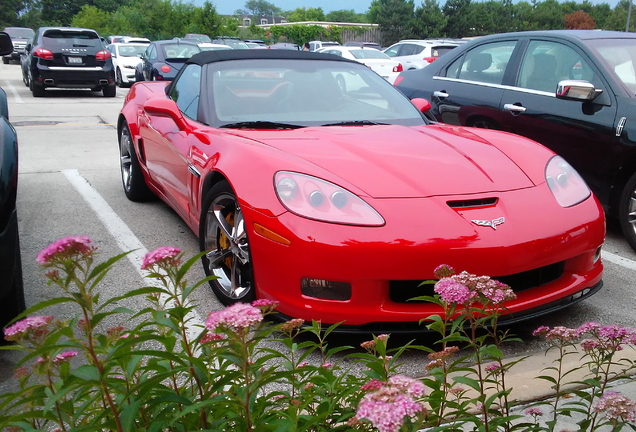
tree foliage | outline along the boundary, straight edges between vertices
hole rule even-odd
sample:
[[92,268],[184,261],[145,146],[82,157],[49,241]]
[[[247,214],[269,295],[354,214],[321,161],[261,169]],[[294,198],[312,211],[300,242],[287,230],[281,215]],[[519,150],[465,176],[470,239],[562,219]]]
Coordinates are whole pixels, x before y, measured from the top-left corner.
[[592,17],[586,12],[581,10],[565,15],[565,29],[595,29],[596,24]]
[[318,21],[325,21],[326,19],[324,12],[322,8],[318,7],[319,8],[297,8],[293,11],[285,13],[286,19],[289,22]]
[[412,24],[414,16],[414,4],[413,0],[373,0],[368,13],[367,13],[371,22],[379,24],[382,31],[382,44],[389,45],[397,41],[406,37],[411,37],[413,34]]
[[338,10],[327,13],[325,17],[326,21],[333,22],[356,23],[363,23],[368,22],[366,14],[357,14],[354,9],[344,10]]

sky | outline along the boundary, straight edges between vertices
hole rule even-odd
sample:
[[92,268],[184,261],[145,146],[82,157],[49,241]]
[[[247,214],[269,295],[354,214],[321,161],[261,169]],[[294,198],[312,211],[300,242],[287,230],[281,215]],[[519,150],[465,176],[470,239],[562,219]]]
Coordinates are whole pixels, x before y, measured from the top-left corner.
[[[284,11],[290,11],[299,8],[314,8],[321,7],[326,14],[335,10],[349,10],[353,9],[356,13],[367,13],[372,0],[268,0],[268,2],[273,4]],[[233,14],[235,10],[244,8],[245,0],[211,0],[211,2],[216,7],[217,13],[224,15],[229,15]],[[593,4],[608,3],[612,8],[617,4],[618,0],[589,0]],[[195,5],[200,6],[204,4],[205,0],[191,0]],[[423,2],[420,0],[415,0],[415,6],[418,6]],[[441,7],[445,2],[445,0],[438,0],[438,3]],[[574,0],[578,2],[582,2],[582,0]]]

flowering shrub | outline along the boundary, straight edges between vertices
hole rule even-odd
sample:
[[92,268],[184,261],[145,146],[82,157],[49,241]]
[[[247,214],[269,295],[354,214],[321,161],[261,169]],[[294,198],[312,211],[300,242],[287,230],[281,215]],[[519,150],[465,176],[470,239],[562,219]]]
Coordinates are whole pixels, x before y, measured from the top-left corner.
[[[605,389],[613,378],[634,368],[634,361],[618,362],[613,355],[625,345],[636,345],[635,330],[589,323],[576,329],[540,327],[535,334],[548,340],[561,358],[542,378],[552,383],[558,398],[527,408],[524,416],[511,413],[510,389],[506,385],[505,375],[516,362],[504,360],[501,345],[514,338],[497,328],[497,320],[514,294],[511,288],[486,276],[477,276],[441,265],[436,271],[435,296],[420,298],[440,305],[440,315],[425,318],[429,329],[440,333],[439,350],[409,344],[388,350],[389,335],[377,335],[361,344],[362,352],[343,354],[352,347],[328,347],[327,338],[337,325],[322,328],[318,321],[307,325],[299,318],[275,325],[265,319],[278,305],[264,298],[249,304],[239,303],[209,314],[204,325],[193,325],[191,293],[208,279],[189,285],[184,276],[201,255],[186,260],[181,250],[165,246],[145,255],[142,266],[159,285],[132,290],[123,296],[103,300],[95,288],[124,253],[96,264],[97,251],[84,236],[61,239],[38,253],[37,260],[45,268],[49,284],[58,286],[63,294],[34,306],[4,330],[5,339],[16,344],[2,349],[20,349],[25,353],[15,374],[20,390],[0,396],[0,429],[8,431],[48,430],[53,431],[314,431],[377,430],[385,432],[428,430],[555,430],[557,417],[575,411],[586,415],[580,430],[594,430],[609,425],[616,429],[636,420],[636,402]],[[580,352],[589,374],[573,391],[577,396],[563,406],[565,377],[563,358]],[[423,377],[410,377],[399,374],[399,358],[406,349],[421,349],[430,359]],[[59,303],[74,304],[78,315],[68,322],[34,313]],[[344,369],[344,358],[364,364],[363,374]],[[117,305],[130,299],[146,306],[136,311]],[[552,409],[552,418],[541,423],[545,405]],[[108,328],[104,323],[115,320],[124,324]]]

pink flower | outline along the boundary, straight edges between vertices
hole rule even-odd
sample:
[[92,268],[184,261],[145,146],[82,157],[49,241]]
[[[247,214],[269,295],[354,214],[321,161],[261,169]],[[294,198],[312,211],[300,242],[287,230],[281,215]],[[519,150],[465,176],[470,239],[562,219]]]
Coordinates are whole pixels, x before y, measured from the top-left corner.
[[368,383],[361,386],[361,390],[366,391],[375,390],[373,391],[378,390],[383,387],[386,383],[377,379],[371,379]]
[[491,373],[500,372],[500,365],[497,363],[491,363],[487,365],[484,367],[485,371]]
[[596,332],[601,326],[599,323],[595,322],[589,322],[584,324],[577,328],[577,332],[579,336],[585,333],[595,334]]
[[5,339],[11,341],[27,336],[32,333],[39,335],[43,332],[46,333],[46,328],[53,318],[53,316],[32,316],[17,322],[4,330]]
[[37,254],[36,261],[42,265],[49,264],[58,259],[64,260],[69,258],[78,256],[85,257],[91,255],[96,249],[90,245],[91,241],[89,237],[85,236],[69,236],[52,243]]
[[208,330],[215,331],[219,326],[223,326],[237,330],[245,329],[257,323],[262,321],[263,317],[261,310],[248,304],[240,303],[236,303],[223,310],[210,313],[205,325]]
[[224,336],[220,334],[216,333],[207,333],[201,338],[200,343],[204,344],[209,343],[215,341],[219,341],[224,339]]
[[302,361],[304,362],[300,362],[297,366],[297,370],[298,369],[302,368],[308,365],[308,362],[306,361]]
[[142,264],[141,269],[144,270],[156,264],[178,265],[181,261],[175,258],[181,253],[180,249],[172,247],[167,246],[163,246],[158,248],[153,251],[148,253],[144,256]]
[[437,279],[439,279],[449,277],[456,273],[454,268],[450,266],[445,264],[440,265],[434,269],[434,274]]
[[543,413],[540,409],[535,407],[532,407],[527,409],[526,408],[525,413],[526,415],[538,417],[543,415]]
[[593,407],[595,412],[604,412],[606,417],[611,420],[619,420],[631,422],[636,421],[636,403],[620,393],[614,392],[606,392],[596,403]]
[[410,396],[403,393],[396,387],[389,386],[385,386],[374,392],[366,394],[362,399],[358,407],[356,414],[356,419],[368,419],[381,432],[397,432],[403,424],[406,417],[413,417],[419,412],[423,411],[423,406],[419,403],[413,400]]
[[425,387],[423,383],[419,380],[402,375],[395,375],[390,377],[388,383],[408,395],[412,397],[422,397],[425,393]]
[[541,326],[532,332],[533,336],[543,335],[544,337],[550,329],[550,328],[546,326]]
[[272,309],[276,308],[279,304],[279,302],[273,300],[267,299],[258,299],[252,302],[252,306],[267,309]]
[[334,365],[332,364],[334,363],[328,362],[323,364],[320,366],[326,369],[330,368]]
[[443,278],[436,283],[434,287],[434,291],[439,294],[442,300],[447,303],[452,303],[465,304],[474,299],[478,295],[472,291],[465,285],[450,278]]
[[79,354],[75,351],[70,351],[68,352],[67,352],[56,355],[54,359],[53,358],[53,363],[58,364],[62,363],[63,362],[68,361],[72,358],[78,355],[76,354]]

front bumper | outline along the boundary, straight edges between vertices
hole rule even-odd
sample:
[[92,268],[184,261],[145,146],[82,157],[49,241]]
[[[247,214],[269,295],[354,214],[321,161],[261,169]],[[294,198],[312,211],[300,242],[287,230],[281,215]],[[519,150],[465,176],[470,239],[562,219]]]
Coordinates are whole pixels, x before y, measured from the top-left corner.
[[[257,223],[291,241],[291,245],[286,246],[255,234],[250,238],[257,297],[279,301],[278,311],[281,315],[329,324],[343,321],[343,329],[411,328],[422,319],[441,311],[431,303],[409,301],[412,297],[434,294],[429,284],[426,292],[417,287],[420,281],[434,279],[433,271],[439,264],[448,264],[460,271],[495,277],[509,277],[518,299],[506,303],[507,313],[503,320],[519,320],[550,312],[588,297],[600,289],[603,269],[599,256],[605,233],[604,214],[594,196],[579,205],[566,209],[562,208],[539,187],[499,194],[499,204],[486,208],[447,211],[446,198],[366,200],[388,221],[384,227],[355,227],[312,221],[287,213],[275,218],[242,207],[248,223]],[[346,300],[328,300],[302,295],[300,282],[305,278],[346,283],[351,284],[351,297]],[[473,224],[471,220],[492,220],[505,215],[506,222],[495,229]]]

